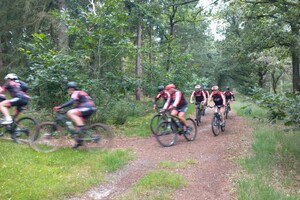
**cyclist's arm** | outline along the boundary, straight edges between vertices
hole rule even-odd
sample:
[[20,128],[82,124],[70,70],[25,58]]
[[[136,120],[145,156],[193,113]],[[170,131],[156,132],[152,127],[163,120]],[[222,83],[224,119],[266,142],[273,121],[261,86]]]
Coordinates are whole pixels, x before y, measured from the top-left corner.
[[204,98],[204,100],[202,101],[206,102],[207,98],[206,100],[206,95],[204,91],[202,89],[202,94]]
[[72,98],[67,102],[64,103],[58,106],[61,108],[62,108],[72,105],[76,100]]
[[193,91],[190,97],[190,103],[193,103],[193,100],[195,91]]

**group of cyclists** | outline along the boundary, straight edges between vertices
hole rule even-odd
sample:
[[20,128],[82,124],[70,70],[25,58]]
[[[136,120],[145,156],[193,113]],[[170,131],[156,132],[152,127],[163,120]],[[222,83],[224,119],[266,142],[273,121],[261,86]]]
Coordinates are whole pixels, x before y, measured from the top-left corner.
[[[221,125],[225,126],[225,108],[226,104],[230,109],[230,102],[235,101],[235,97],[233,93],[228,86],[225,91],[221,91],[217,85],[213,86],[211,89],[211,93],[207,90],[203,88],[198,84],[193,91],[190,97],[190,103],[195,103],[196,106],[203,106],[201,107],[210,106],[214,106],[215,112],[217,112],[217,106],[221,106],[220,110],[222,114],[222,121]],[[178,90],[174,84],[169,84],[165,86],[158,86],[157,93],[154,100],[154,109],[158,108],[157,107],[157,101],[161,98],[163,98],[165,102],[161,110],[171,110],[171,115],[177,116],[183,122],[185,130],[188,134],[189,128],[186,123],[185,116],[188,106],[187,102],[184,96],[182,91]],[[210,105],[213,101],[214,105]]]
[[[17,75],[13,73],[9,73],[4,77],[5,82],[4,85],[0,86],[0,110],[3,114],[3,118],[0,124],[7,125],[13,123],[13,118],[16,118],[21,111],[23,107],[27,105],[30,99],[29,95],[27,93],[27,84],[20,80]],[[94,103],[88,93],[84,91],[79,89],[76,82],[68,82],[66,88],[68,93],[71,97],[70,100],[60,105],[53,107],[53,111],[57,111],[68,106],[75,106],[65,114],[74,122],[75,128],[72,134],[77,135],[82,131],[85,125],[85,119],[90,116],[96,111],[96,107]],[[82,146],[82,140],[76,139],[77,143],[72,147],[75,148]],[[9,107],[16,107],[13,117],[9,114]],[[6,99],[5,94],[6,90],[10,95],[12,99]]]
[[[27,105],[31,97],[27,93],[27,84],[20,80],[17,75],[13,73],[9,73],[4,78],[5,82],[4,85],[0,86],[0,110],[3,114],[3,118],[1,124],[5,125],[13,123],[13,118],[17,117],[23,107]],[[73,121],[76,129],[72,131],[72,134],[79,134],[84,129],[85,123],[85,119],[87,118],[96,112],[96,106],[89,94],[84,91],[79,89],[76,82],[67,82],[67,93],[71,96],[70,100],[60,105],[52,107],[55,112],[63,108],[73,105],[74,107],[65,114]],[[171,115],[177,116],[182,122],[184,126],[184,132],[189,133],[190,131],[185,118],[185,114],[188,108],[188,103],[184,96],[183,92],[177,88],[173,83],[164,86],[158,86],[158,93],[155,98],[154,103],[154,108],[157,108],[156,102],[161,98],[164,99],[164,104],[161,110],[171,110]],[[216,106],[221,104],[221,108],[223,124],[225,124],[224,112],[226,103],[236,99],[235,98],[233,93],[228,87],[224,92],[220,91],[218,86],[213,86],[210,94],[208,90],[203,89],[200,85],[196,85],[190,97],[190,103],[195,103],[196,105],[209,106],[212,100]],[[13,117],[9,114],[9,107],[16,107]],[[82,141],[78,139],[74,149],[82,145]],[[12,98],[7,100],[4,94],[7,91]],[[215,112],[218,110],[215,106]]]

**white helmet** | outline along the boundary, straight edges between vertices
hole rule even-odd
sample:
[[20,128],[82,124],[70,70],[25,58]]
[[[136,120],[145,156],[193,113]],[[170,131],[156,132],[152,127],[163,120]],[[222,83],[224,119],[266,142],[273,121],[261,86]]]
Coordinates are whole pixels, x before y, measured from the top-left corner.
[[201,86],[200,85],[196,85],[195,88],[196,89],[201,89]]
[[6,75],[4,79],[5,80],[9,79],[14,80],[18,79],[18,76],[17,75],[13,73],[10,73]]

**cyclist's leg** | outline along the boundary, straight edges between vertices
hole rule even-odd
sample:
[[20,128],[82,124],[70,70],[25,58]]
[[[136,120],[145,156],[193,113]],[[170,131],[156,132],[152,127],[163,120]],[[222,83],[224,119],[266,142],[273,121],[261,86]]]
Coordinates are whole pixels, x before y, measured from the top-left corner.
[[184,105],[176,109],[178,113],[178,118],[180,119],[184,126],[184,130],[186,130],[187,126],[187,122],[185,118],[185,114],[188,108],[188,106],[186,105]]
[[83,141],[79,138],[83,138],[84,136],[84,132],[85,122],[86,118],[90,117],[96,110],[94,107],[81,107],[83,108],[78,108],[72,109],[67,112],[67,115],[75,124],[76,129],[71,133],[73,134],[77,134],[78,136],[76,139],[77,144],[74,145],[73,148],[76,148],[83,145]]
[[9,112],[9,108],[12,106],[20,106],[24,104],[24,101],[20,98],[12,98],[14,99],[6,100],[2,101],[0,104],[0,109],[4,116],[4,122],[3,120],[2,124],[11,124],[13,121],[12,117]]

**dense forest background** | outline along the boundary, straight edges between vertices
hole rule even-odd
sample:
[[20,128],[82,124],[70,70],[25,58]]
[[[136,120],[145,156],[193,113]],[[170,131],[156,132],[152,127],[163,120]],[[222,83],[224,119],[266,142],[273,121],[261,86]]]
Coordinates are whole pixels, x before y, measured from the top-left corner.
[[[37,109],[51,108],[67,99],[65,87],[68,80],[77,81],[82,89],[87,90],[92,96],[101,112],[97,118],[106,121],[104,113],[114,113],[118,116],[127,113],[146,97],[152,98],[156,93],[157,86],[173,82],[189,96],[195,84],[200,84],[205,88],[210,89],[212,85],[219,85],[221,89],[228,87],[244,94],[251,94],[262,102],[267,99],[274,104],[267,104],[271,109],[278,102],[286,102],[286,108],[300,110],[298,91],[300,90],[299,79],[300,33],[300,2],[296,0],[217,0],[213,1],[183,0],[27,0],[0,0],[0,78],[7,73],[17,73],[20,78],[28,82],[30,86],[31,106]],[[285,113],[272,109],[271,119],[287,117]],[[217,23],[218,38],[212,31],[211,22]],[[290,104],[297,105],[291,108]]]

